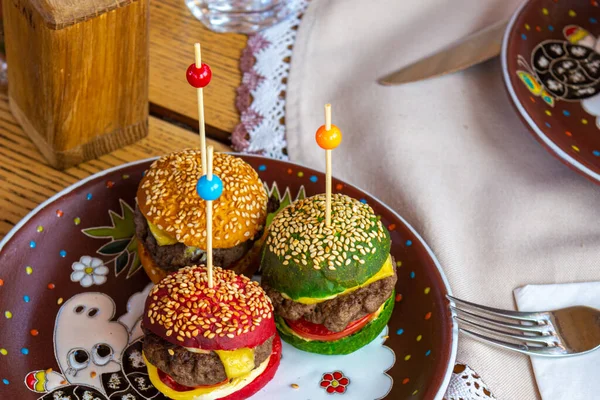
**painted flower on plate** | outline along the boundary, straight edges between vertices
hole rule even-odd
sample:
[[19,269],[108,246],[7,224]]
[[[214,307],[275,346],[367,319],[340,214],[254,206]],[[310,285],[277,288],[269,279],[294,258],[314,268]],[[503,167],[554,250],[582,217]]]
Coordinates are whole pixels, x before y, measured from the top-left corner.
[[320,386],[326,390],[329,394],[338,393],[342,394],[346,391],[346,387],[350,384],[350,380],[346,377],[340,371],[336,371],[332,373],[327,373],[323,374]]
[[72,282],[79,282],[84,287],[89,287],[93,285],[100,285],[106,282],[107,278],[106,276],[110,270],[106,267],[101,259],[88,256],[82,256],[79,261],[73,262],[72,267],[73,271],[70,277]]

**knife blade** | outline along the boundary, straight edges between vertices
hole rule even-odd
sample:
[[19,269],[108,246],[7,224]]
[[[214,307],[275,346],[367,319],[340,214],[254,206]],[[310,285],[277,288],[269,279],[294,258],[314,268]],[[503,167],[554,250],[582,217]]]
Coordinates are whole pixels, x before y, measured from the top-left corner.
[[377,81],[382,85],[391,86],[432,78],[463,70],[492,58],[500,54],[504,33],[508,24],[507,20],[501,21],[468,36],[431,55],[381,78]]

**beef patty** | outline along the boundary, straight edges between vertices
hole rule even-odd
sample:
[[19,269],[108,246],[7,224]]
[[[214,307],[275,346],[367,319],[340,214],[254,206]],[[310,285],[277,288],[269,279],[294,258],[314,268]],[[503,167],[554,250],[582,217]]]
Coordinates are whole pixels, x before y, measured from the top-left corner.
[[[141,212],[136,206],[135,215],[136,236],[158,267],[168,272],[177,270],[186,266],[196,264],[201,264],[206,262],[206,252],[201,249],[188,248],[184,243],[178,243],[171,245],[159,246],[155,238],[151,233],[148,226],[148,222]],[[252,247],[255,241],[261,237],[263,233],[262,230],[253,238],[230,248],[213,248],[213,264],[226,268],[241,259]],[[271,197],[268,202],[267,207],[267,212],[273,212],[279,208],[279,202],[275,197]]]
[[390,297],[397,281],[397,276],[395,272],[395,262],[391,260],[394,267],[394,275],[374,282],[350,293],[316,304],[303,304],[284,298],[279,292],[265,284],[261,284],[273,303],[276,315],[292,321],[302,318],[310,322],[323,325],[332,332],[339,332],[344,330],[350,322],[357,320],[378,310],[381,305]]
[[[224,367],[218,355],[213,350],[209,353],[197,353],[191,352],[183,347],[175,345],[146,330],[143,342],[143,351],[145,356],[150,363],[173,378],[176,382],[182,385],[191,387],[203,385],[214,385],[224,381],[227,377]],[[272,344],[274,335],[262,344],[255,348],[254,360],[256,368],[272,354]],[[169,354],[169,350],[172,350],[173,355]]]

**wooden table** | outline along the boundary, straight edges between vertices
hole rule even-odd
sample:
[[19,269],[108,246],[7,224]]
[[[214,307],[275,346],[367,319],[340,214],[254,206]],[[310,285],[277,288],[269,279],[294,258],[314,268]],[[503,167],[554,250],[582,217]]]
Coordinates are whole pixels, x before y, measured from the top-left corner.
[[203,59],[212,67],[213,79],[205,92],[205,115],[209,140],[216,150],[229,150],[228,146],[230,133],[239,121],[239,115],[235,107],[235,91],[241,81],[241,74],[238,67],[239,59],[246,42],[246,35],[217,34],[208,30],[190,14],[182,0],[150,0],[151,10],[150,45],[150,134],[144,140],[64,171],[58,171],[49,167],[37,149],[24,133],[9,111],[6,93],[0,91],[0,240],[22,218],[32,209],[49,197],[68,186],[96,172],[121,164],[158,155],[198,144],[196,93],[185,81],[185,70],[193,60],[193,42],[200,41],[203,47]]

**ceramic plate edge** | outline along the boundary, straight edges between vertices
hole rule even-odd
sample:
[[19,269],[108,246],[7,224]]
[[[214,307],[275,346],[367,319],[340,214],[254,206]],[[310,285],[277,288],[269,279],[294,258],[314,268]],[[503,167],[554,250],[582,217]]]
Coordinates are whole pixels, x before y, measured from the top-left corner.
[[510,20],[505,32],[502,45],[501,58],[502,72],[505,85],[513,103],[518,110],[520,114],[525,120],[534,132],[555,154],[581,172],[593,179],[600,182],[600,175],[578,161],[559,147],[551,140],[546,135],[533,120],[524,108],[521,103],[515,92],[509,76],[507,56],[508,44],[509,36],[511,35],[514,24],[524,8],[529,2],[525,0],[514,13]]

